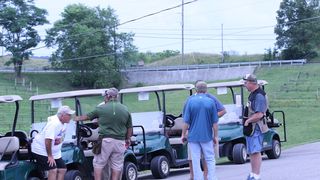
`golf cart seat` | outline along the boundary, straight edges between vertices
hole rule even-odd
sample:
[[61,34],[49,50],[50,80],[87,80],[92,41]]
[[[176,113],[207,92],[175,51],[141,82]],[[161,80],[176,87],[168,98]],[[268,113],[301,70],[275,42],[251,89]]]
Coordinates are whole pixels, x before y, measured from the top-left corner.
[[240,123],[242,122],[241,118],[242,114],[241,106],[237,106],[236,104],[226,104],[228,105],[224,105],[226,112],[227,113],[223,116],[219,118],[219,120],[218,124],[223,124],[236,123]]
[[172,128],[167,128],[168,134],[170,136],[176,136],[174,137],[178,136],[181,137],[183,125],[184,125],[184,122],[182,117],[179,117],[175,119],[174,122],[174,126],[170,127]]
[[[13,136],[17,137],[19,140],[19,144],[18,159],[21,160],[25,160],[30,159],[31,153],[31,141],[28,139],[27,134],[25,131],[22,131],[18,130],[13,133]],[[5,137],[10,137],[12,134],[12,132],[7,132],[5,135]]]
[[16,137],[12,136],[10,137],[4,137],[0,138],[0,145],[1,143],[0,150],[0,171],[2,171],[5,169],[18,163],[17,156],[17,152],[19,149],[19,139]]
[[[19,142],[20,148],[25,149],[27,149],[29,144],[28,145],[28,140],[27,133],[23,131],[14,131],[13,136],[17,137],[19,140]],[[8,137],[12,135],[12,132],[8,132],[3,136]]]

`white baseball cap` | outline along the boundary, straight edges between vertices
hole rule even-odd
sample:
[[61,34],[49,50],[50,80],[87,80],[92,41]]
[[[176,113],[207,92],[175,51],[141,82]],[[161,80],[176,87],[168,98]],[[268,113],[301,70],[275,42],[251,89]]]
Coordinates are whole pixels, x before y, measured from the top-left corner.
[[56,113],[61,114],[70,114],[71,115],[75,113],[74,109],[73,111],[69,106],[61,106],[58,110],[58,112]]

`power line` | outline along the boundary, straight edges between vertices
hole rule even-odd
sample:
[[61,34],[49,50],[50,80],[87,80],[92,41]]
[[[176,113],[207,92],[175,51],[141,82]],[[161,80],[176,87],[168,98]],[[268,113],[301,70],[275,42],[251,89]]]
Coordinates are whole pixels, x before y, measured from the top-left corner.
[[185,5],[193,3],[199,0],[193,0],[191,1],[187,1],[189,2],[182,3],[178,5],[168,8],[152,13],[146,15],[130,20],[124,22],[119,24],[118,26],[117,24],[117,27],[128,23],[134,22],[141,19],[156,15],[161,13],[164,12],[174,9],[178,8]]
[[[160,39],[182,39],[179,37],[169,37],[153,36],[136,36],[134,37],[143,38]],[[224,40],[246,40],[244,41],[251,40],[276,40],[274,39],[270,39],[254,38],[224,38]],[[206,37],[204,38],[186,38],[184,39],[191,40],[221,40],[221,38],[214,38]]]

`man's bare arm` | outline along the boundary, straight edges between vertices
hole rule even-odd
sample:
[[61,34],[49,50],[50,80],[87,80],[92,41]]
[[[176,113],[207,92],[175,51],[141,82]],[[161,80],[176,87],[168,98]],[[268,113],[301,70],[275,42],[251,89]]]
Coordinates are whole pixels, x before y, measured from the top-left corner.
[[45,145],[48,156],[52,156],[52,139],[45,139]]
[[254,113],[247,121],[249,123],[254,123],[260,121],[258,120],[262,120],[260,119],[265,115],[261,112],[256,112],[258,113]]
[[84,115],[80,116],[76,116],[72,119],[75,121],[80,121],[89,120],[90,119],[87,115]]
[[219,118],[226,114],[226,110],[224,109],[218,112],[218,116]]

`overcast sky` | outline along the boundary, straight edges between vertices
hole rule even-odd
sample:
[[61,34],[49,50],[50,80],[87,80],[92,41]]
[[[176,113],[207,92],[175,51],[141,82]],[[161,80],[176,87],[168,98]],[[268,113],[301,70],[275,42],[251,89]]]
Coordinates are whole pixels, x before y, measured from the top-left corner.
[[[241,54],[245,54],[264,53],[266,48],[273,48],[275,41],[274,27],[276,24],[276,12],[279,8],[281,0],[200,0],[184,6],[184,27],[185,41],[184,45],[185,53],[197,52],[212,53],[220,53],[222,48],[221,37],[221,24],[223,24],[224,51],[235,51]],[[135,33],[134,43],[140,51],[144,52],[149,51],[156,52],[169,49],[181,51],[181,8],[177,8],[169,11],[120,26],[118,30],[122,32],[131,32]],[[99,6],[106,9],[109,6],[115,10],[121,23],[139,17],[181,4],[182,0],[53,0],[35,0],[35,5],[48,10],[48,19],[51,24],[38,28],[40,36],[45,37],[45,29],[51,28],[53,23],[61,18],[61,13],[68,4],[81,3],[91,7]],[[50,55],[53,49],[43,49],[35,50],[33,54],[39,56]],[[192,0],[184,0],[185,3]]]

